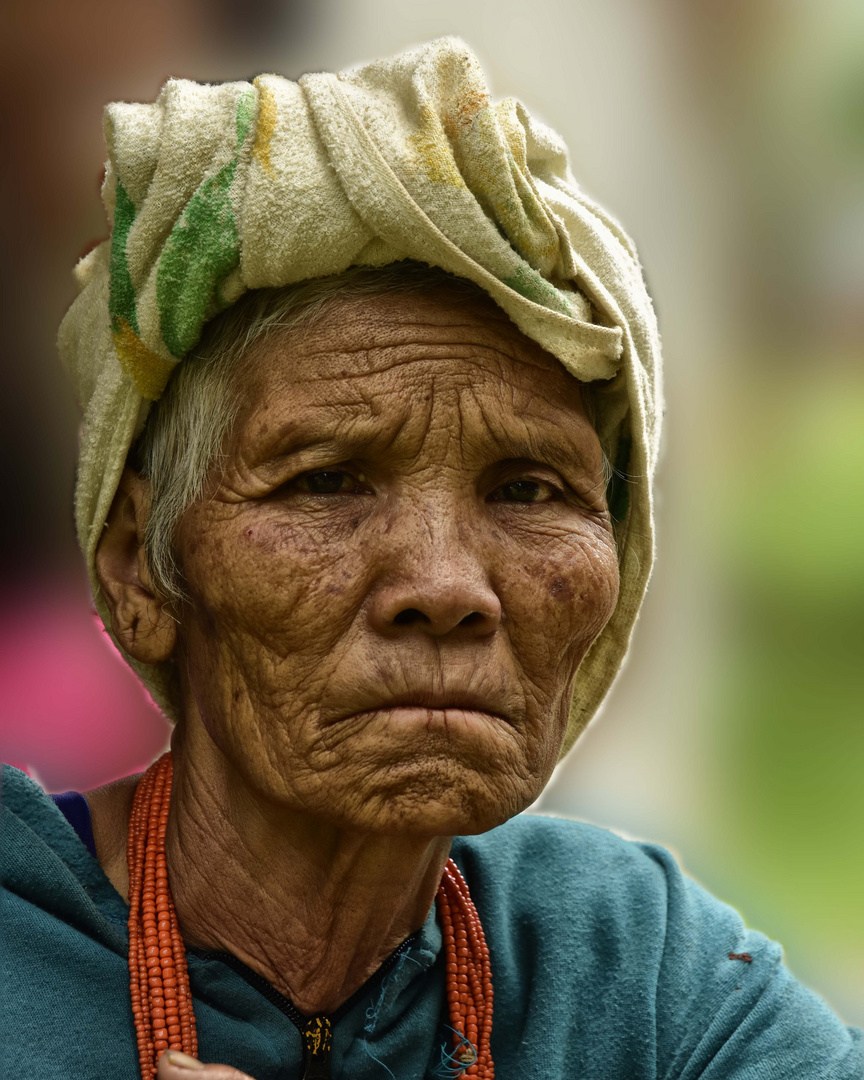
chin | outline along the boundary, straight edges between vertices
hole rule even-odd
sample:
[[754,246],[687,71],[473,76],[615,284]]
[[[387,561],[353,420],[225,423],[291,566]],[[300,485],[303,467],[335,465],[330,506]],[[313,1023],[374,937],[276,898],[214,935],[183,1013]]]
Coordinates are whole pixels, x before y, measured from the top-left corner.
[[418,770],[416,766],[390,770],[376,783],[367,783],[362,786],[361,798],[351,803],[350,822],[343,817],[341,825],[383,833],[419,837],[481,834],[500,825],[532,804],[542,791],[543,783],[514,782],[513,776],[500,776],[456,767],[448,762]]

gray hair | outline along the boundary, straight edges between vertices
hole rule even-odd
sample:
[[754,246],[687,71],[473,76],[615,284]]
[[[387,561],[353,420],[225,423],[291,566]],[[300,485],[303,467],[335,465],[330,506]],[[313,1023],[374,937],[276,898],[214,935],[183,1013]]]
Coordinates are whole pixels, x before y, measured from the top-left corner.
[[[343,273],[283,287],[251,290],[209,323],[197,347],[175,370],[162,397],[152,408],[143,431],[129,453],[129,463],[150,485],[150,510],[144,534],[144,546],[154,586],[165,599],[179,607],[185,598],[182,570],[177,561],[174,540],[176,528],[187,508],[205,495],[214,470],[218,468],[234,424],[241,396],[236,390],[244,370],[243,360],[252,346],[269,336],[316,323],[336,300],[365,298],[446,287],[456,301],[488,296],[478,285],[435,267],[409,260],[378,267],[352,267]],[[593,393],[583,383],[583,403],[593,424]],[[608,471],[604,452],[604,471]]]

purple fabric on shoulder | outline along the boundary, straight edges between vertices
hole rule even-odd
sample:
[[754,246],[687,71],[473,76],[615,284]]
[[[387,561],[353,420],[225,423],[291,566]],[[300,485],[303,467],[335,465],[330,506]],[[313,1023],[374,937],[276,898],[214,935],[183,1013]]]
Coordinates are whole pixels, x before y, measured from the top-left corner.
[[50,796],[75,831],[79,838],[93,857],[97,858],[90,813],[89,806],[83,795],[77,792],[71,791]]

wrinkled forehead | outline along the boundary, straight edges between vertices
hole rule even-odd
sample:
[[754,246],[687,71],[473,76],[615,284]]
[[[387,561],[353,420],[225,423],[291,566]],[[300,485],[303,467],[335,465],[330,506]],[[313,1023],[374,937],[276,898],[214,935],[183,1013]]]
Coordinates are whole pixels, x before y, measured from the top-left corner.
[[395,452],[418,452],[437,430],[443,446],[453,453],[453,433],[457,431],[466,450],[527,456],[532,447],[557,445],[556,456],[576,454],[600,460],[599,445],[585,412],[580,383],[534,341],[524,335],[494,303],[483,298],[465,300],[440,291],[334,302],[313,324],[270,335],[251,349],[240,384],[245,399],[234,435],[245,460],[265,460],[289,447],[327,441],[355,445],[380,443]]
[[276,393],[290,395],[296,403],[336,401],[340,395],[404,393],[409,400],[425,385],[441,390],[449,383],[488,389],[544,391],[579,409],[582,398],[579,384],[551,354],[521,332],[490,298],[465,296],[444,287],[388,296],[384,295],[360,299],[335,297],[309,322],[284,331],[274,330],[249,350],[238,382],[245,408],[255,412]]

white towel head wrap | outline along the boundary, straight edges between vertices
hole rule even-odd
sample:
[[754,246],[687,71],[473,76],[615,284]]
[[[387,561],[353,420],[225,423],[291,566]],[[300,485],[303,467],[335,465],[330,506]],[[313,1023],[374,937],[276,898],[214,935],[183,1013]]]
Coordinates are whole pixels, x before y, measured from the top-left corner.
[[[653,561],[651,484],[657,458],[661,407],[659,340],[653,311],[632,243],[613,219],[581,193],[569,171],[564,143],[513,99],[492,103],[478,61],[462,41],[445,39],[339,74],[309,74],[295,82],[275,75],[215,86],[170,79],[154,104],[112,103],[105,111],[105,132],[109,155],[103,197],[113,231],[75,270],[81,292],[62,322],[58,345],[84,411],[76,501],[76,523],[98,611],[109,629],[109,614],[94,574],[94,554],[130,448],[174,368],[197,343],[204,324],[249,289],[284,285],[343,271],[353,265],[383,265],[409,257],[436,266],[480,285],[518,326],[582,381],[597,381],[598,432],[613,461],[628,479],[616,509],[621,588],[615,613],[579,668],[563,754],[602,701],[624,659]],[[175,718],[180,707],[172,667],[130,662],[160,707]]]

